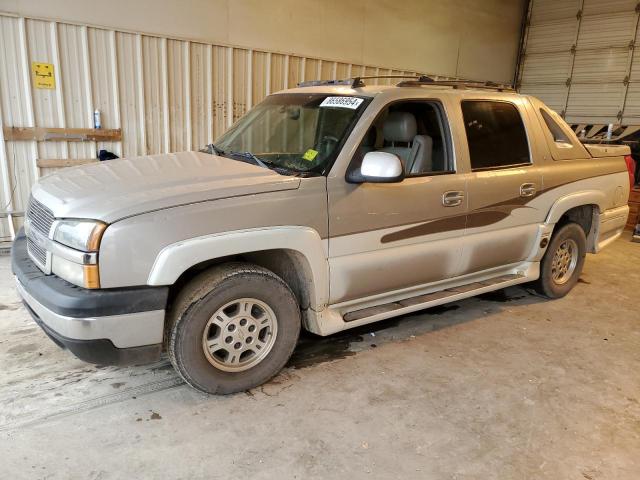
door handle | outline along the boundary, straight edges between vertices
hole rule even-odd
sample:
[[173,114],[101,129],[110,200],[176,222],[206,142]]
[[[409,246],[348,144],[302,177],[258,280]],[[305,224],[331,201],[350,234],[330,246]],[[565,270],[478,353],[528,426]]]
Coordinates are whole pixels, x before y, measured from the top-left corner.
[[443,194],[442,198],[442,202],[443,206],[448,207],[452,207],[461,205],[464,198],[464,192],[460,191],[448,191]]
[[531,197],[535,195],[536,191],[536,189],[535,184],[531,183],[525,183],[520,186],[520,196],[523,197]]

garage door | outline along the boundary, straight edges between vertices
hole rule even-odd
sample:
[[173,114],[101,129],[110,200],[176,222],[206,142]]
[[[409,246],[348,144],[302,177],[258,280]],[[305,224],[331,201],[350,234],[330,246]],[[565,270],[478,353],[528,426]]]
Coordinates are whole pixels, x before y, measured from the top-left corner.
[[572,124],[605,124],[640,125],[640,58],[638,33],[639,3],[635,0],[531,0],[518,81],[520,91],[538,97],[562,115]]

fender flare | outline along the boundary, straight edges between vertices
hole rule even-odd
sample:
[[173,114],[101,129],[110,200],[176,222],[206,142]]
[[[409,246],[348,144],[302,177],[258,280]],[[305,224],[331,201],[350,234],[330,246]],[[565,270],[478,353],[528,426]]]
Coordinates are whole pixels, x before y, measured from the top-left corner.
[[326,305],[329,295],[329,270],[327,258],[327,241],[322,239],[315,229],[299,226],[273,227],[249,229],[202,236],[177,242],[164,247],[157,256],[149,274],[147,284],[155,286],[172,285],[189,268],[205,261],[227,256],[277,249],[293,250],[302,254],[308,262],[313,278],[314,290],[310,295],[316,305]]
[[563,196],[556,200],[549,211],[545,220],[546,224],[556,224],[564,214],[572,208],[588,205],[598,205],[598,214],[606,209],[607,197],[604,191],[592,190],[586,190],[573,193]]

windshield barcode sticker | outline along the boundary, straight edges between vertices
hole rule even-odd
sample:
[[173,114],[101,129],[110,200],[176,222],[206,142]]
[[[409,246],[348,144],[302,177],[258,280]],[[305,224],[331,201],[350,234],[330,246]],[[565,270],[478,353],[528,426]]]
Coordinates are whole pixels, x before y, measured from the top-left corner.
[[342,97],[326,97],[320,105],[320,107],[333,107],[353,109],[357,109],[363,101],[363,98],[340,96]]

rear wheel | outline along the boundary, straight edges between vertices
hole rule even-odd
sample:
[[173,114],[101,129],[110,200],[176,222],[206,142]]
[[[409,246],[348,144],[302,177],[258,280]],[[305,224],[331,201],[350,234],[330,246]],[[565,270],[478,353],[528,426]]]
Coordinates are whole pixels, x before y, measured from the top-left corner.
[[203,392],[226,394],[249,389],[264,383],[280,371],[291,355],[296,345],[300,329],[300,312],[294,295],[282,279],[269,270],[250,264],[235,263],[218,266],[197,276],[180,292],[168,317],[167,349],[174,368],[188,384]]
[[554,234],[541,263],[540,277],[535,285],[536,290],[550,298],[559,298],[564,296],[575,286],[582,271],[586,254],[586,237],[583,229],[577,223],[569,223],[560,227]]

